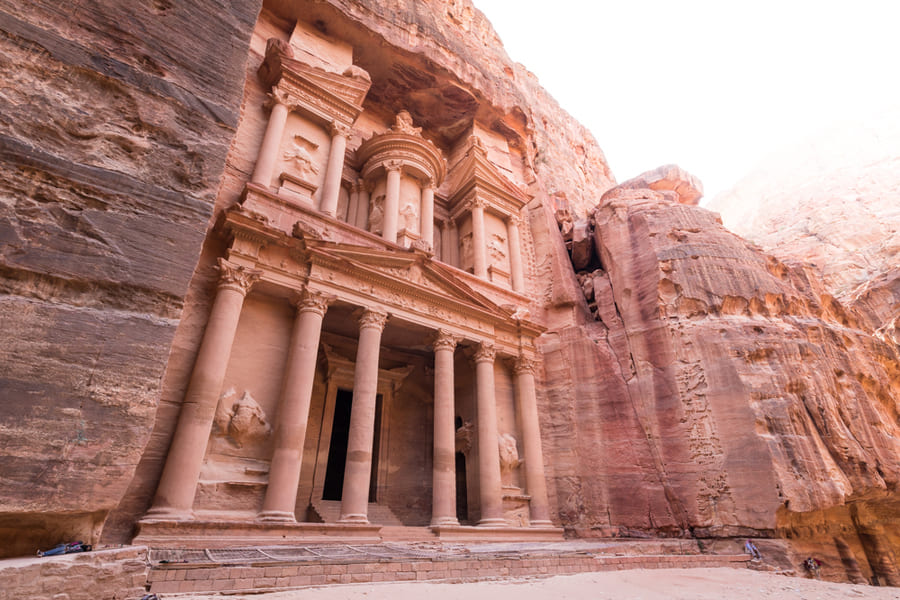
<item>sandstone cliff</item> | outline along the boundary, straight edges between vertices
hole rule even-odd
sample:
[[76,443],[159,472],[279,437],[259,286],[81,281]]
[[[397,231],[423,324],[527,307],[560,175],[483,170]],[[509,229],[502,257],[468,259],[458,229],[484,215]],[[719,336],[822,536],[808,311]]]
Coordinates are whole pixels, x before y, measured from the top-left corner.
[[[793,538],[796,548],[812,548],[839,563],[845,553],[858,563],[867,558],[873,572],[885,581],[898,581],[891,563],[897,536],[888,517],[896,507],[899,472],[896,465],[900,382],[896,348],[869,334],[864,325],[824,290],[812,270],[788,266],[724,229],[715,213],[679,203],[677,193],[659,193],[628,182],[606,194],[592,217],[600,269],[580,275],[597,321],[584,328],[584,338],[567,329],[545,346],[549,368],[560,372],[551,380],[576,382],[575,387],[549,386],[555,414],[564,414],[586,402],[597,412],[566,424],[576,430],[575,460],[555,472],[561,480],[561,512],[581,528],[596,530],[690,531],[695,535],[746,535],[750,530]],[[836,577],[849,577],[839,568]]]
[[860,312],[871,330],[881,329],[885,339],[895,336],[900,315],[900,271],[896,262],[900,251],[900,124],[900,110],[862,118],[858,122],[833,128],[792,147],[779,151],[731,189],[712,200],[708,207],[721,213],[727,227],[783,259],[811,263],[829,292]]
[[[723,228],[714,214],[695,206],[700,184],[674,167],[616,188],[601,151],[588,132],[563,112],[522,66],[510,63],[486,19],[466,0],[411,1],[279,0],[224,9],[201,2],[156,2],[134,10],[95,0],[70,15],[45,2],[3,7],[2,73],[10,84],[0,92],[0,150],[3,154],[2,255],[2,353],[3,490],[0,494],[0,524],[12,555],[70,536],[105,540],[125,543],[152,498],[209,309],[215,260],[224,245],[211,226],[237,200],[252,168],[255,148],[233,147],[225,165],[237,123],[262,103],[264,90],[243,88],[260,64],[266,39],[250,35],[260,8],[288,22],[299,17],[359,49],[354,59],[373,76],[369,99],[387,113],[409,109],[418,124],[447,138],[459,137],[475,116],[506,140],[530,176],[527,234],[536,248],[531,314],[549,330],[538,342],[544,359],[539,398],[549,491],[559,524],[575,535],[793,536],[798,548],[825,547],[841,562],[849,555],[862,572],[896,582],[898,457],[900,376],[896,346],[872,334],[874,321],[885,318],[889,283],[858,292],[858,309],[848,309],[819,283],[816,271],[777,260]],[[557,209],[568,206],[575,219],[571,257],[557,224]],[[571,268],[578,240],[578,273]],[[177,367],[163,373],[168,356]]]
[[248,40],[258,7],[248,2],[228,8],[201,0],[189,3],[151,2],[135,5],[99,0],[73,6],[51,2],[0,2],[0,74],[4,82],[0,93],[0,320],[5,324],[0,333],[0,440],[3,487],[0,491],[0,533],[3,555],[33,553],[36,547],[63,540],[96,538],[107,512],[118,504],[134,472],[153,423],[166,358],[206,228],[230,140],[237,123]]

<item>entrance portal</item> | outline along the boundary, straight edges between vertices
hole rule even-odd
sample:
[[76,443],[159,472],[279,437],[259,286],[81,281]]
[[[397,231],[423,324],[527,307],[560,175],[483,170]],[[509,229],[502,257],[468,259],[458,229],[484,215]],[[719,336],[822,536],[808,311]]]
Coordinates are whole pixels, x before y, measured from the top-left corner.
[[[338,389],[335,400],[334,412],[322,498],[327,501],[342,501],[342,494],[352,407],[353,391],[344,389]],[[372,466],[369,490],[369,502],[376,502],[378,452],[380,445],[380,437],[382,402],[382,397],[379,393],[376,399],[374,431],[372,455]]]

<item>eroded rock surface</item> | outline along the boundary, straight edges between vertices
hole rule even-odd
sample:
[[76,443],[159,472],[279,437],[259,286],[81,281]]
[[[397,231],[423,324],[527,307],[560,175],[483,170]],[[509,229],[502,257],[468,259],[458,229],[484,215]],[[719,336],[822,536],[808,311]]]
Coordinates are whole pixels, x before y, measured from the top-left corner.
[[0,3],[0,77],[0,252],[0,361],[4,366],[0,381],[0,433],[2,488],[0,495],[1,555],[33,553],[36,548],[74,539],[97,540],[100,526],[129,484],[153,424],[161,379],[185,294],[203,240],[230,139],[237,124],[247,44],[257,8],[247,3],[226,9],[205,2],[124,4],[99,0],[73,7],[52,2]]
[[822,133],[794,147],[782,150],[731,189],[713,199],[708,207],[721,213],[726,226],[783,259],[811,263],[829,293],[862,312],[871,330],[882,328],[900,316],[900,295],[897,259],[900,254],[900,117],[895,112],[868,117],[863,121]]

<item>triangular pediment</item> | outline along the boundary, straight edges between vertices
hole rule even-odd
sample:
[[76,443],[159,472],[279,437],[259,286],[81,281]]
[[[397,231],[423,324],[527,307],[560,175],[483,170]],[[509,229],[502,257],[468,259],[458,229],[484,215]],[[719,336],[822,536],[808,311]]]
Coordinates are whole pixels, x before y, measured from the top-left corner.
[[451,184],[451,204],[460,199],[469,196],[473,189],[488,194],[496,196],[511,205],[520,208],[530,200],[530,196],[522,189],[501,173],[494,163],[490,161],[484,148],[477,141],[472,143],[464,158],[453,167],[450,174]]
[[295,59],[284,58],[282,67],[296,77],[301,77],[319,89],[355,106],[361,106],[371,85],[371,81],[365,71],[356,67],[351,67],[343,74],[326,71]]
[[331,264],[360,278],[383,283],[395,289],[406,288],[411,295],[439,299],[443,302],[487,313],[496,318],[505,319],[511,313],[476,291],[455,275],[442,263],[431,260],[422,252],[397,253],[393,251],[326,242],[310,244],[307,248],[311,261],[323,264]]

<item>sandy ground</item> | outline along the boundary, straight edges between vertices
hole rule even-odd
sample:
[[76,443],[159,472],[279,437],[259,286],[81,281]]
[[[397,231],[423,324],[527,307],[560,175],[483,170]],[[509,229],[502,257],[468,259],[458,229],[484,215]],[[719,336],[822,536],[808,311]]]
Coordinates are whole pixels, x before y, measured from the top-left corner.
[[[720,600],[724,599],[847,600],[861,599],[900,600],[900,588],[886,588],[825,582],[741,569],[712,569],[633,570],[616,572],[589,573],[540,579],[525,579],[469,583],[396,583],[345,585],[263,594],[227,596],[231,600],[528,600],[606,600]],[[208,599],[222,600],[223,596],[203,595],[172,596],[165,594],[164,599],[177,597],[194,600]]]

